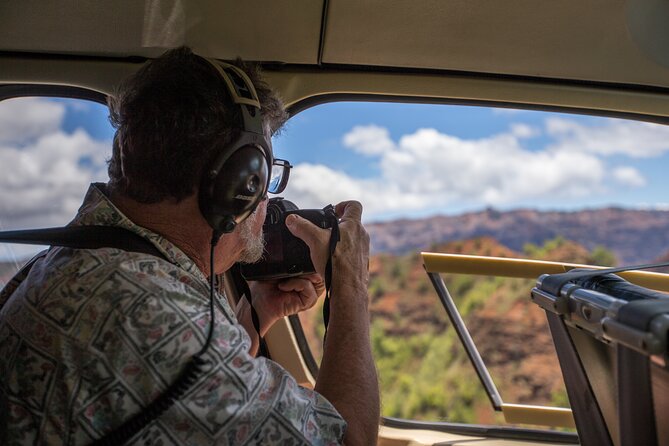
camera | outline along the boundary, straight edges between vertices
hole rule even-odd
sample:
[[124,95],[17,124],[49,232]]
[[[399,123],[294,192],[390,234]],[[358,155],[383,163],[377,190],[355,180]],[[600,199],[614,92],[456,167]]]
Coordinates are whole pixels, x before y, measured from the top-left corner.
[[294,236],[287,228],[285,222],[286,217],[291,214],[296,214],[310,221],[319,227],[327,229],[332,227],[333,212],[329,216],[326,211],[330,206],[320,209],[300,209],[292,202],[281,197],[269,199],[263,230],[265,241],[265,251],[261,260],[257,263],[240,265],[241,273],[246,280],[272,280],[299,276],[314,273],[315,269],[311,261],[309,248],[302,240]]

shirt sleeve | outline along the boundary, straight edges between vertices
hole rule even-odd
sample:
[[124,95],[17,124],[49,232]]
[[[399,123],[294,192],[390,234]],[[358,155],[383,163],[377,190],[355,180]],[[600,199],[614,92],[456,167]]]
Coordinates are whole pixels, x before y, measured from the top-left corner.
[[[212,342],[204,354],[206,361],[193,383],[171,407],[130,442],[144,443],[148,438],[168,444],[295,444],[324,445],[341,444],[347,425],[333,406],[317,392],[299,386],[289,373],[278,364],[266,358],[253,358],[248,353],[251,343],[247,333],[238,323],[226,300],[216,296],[216,320]],[[104,366],[107,379],[103,397],[95,398],[95,404],[84,405],[75,415],[94,439],[102,437],[110,425],[116,426],[143,409],[177,379],[187,363],[203,346],[209,330],[209,298],[207,286],[201,280],[179,273],[176,269],[161,272],[121,271],[115,274],[116,292],[131,287],[141,287],[141,292],[128,295],[127,299],[119,303],[105,323],[98,338],[103,342],[94,347],[104,354]]]

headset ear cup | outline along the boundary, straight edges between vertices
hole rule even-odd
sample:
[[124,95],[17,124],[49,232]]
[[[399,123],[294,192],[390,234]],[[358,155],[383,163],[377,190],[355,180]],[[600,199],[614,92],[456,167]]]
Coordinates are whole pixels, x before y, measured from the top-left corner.
[[[221,232],[231,232],[235,226],[251,214],[266,194],[269,174],[269,168],[267,159],[263,150],[255,146],[247,145],[235,150],[216,170],[206,170],[200,192],[200,209],[212,228]],[[220,162],[217,160],[212,166],[217,166]]]

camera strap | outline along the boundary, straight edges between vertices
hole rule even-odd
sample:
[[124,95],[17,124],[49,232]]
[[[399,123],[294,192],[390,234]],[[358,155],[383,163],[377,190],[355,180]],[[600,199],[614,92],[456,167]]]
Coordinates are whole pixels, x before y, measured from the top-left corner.
[[259,345],[256,357],[264,357],[271,359],[270,353],[266,341],[260,334],[260,323],[258,315],[253,305],[251,292],[248,283],[241,273],[240,267],[240,263],[235,263],[230,269],[230,273],[235,289],[239,295],[243,295],[249,304],[251,313],[252,322],[259,339]]
[[0,232],[0,243],[8,243],[55,246],[66,247],[76,249],[95,249],[110,247],[132,252],[140,252],[168,260],[151,242],[137,234],[125,228],[108,226],[67,226],[61,227],[39,229],[4,231]]
[[338,242],[339,242],[340,238],[338,219],[336,215],[334,207],[332,205],[328,205],[323,209],[331,225],[331,233],[329,243],[329,255],[325,270],[325,284],[326,292],[323,305],[323,318],[325,330],[323,341],[325,342],[329,322],[330,308],[330,298],[332,282],[332,258]]

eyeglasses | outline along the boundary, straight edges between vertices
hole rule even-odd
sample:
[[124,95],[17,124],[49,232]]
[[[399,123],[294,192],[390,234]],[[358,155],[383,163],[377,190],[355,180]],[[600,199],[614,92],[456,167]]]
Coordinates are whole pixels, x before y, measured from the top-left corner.
[[280,159],[275,159],[272,166],[271,174],[268,188],[268,192],[274,194],[278,194],[282,192],[285,188],[288,182],[290,171],[292,165],[288,161]]

